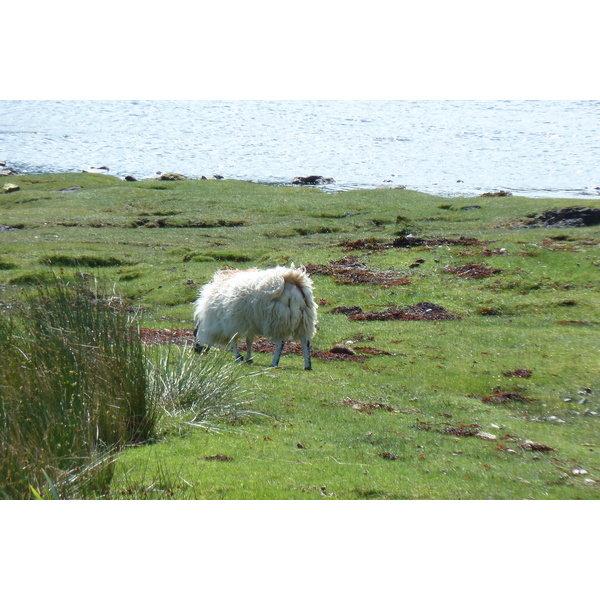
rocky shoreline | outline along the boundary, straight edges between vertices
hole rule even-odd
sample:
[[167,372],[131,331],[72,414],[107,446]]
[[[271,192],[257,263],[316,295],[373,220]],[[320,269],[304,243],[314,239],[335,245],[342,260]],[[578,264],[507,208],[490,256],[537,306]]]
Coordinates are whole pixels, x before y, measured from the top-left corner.
[[[320,187],[324,189],[336,183],[334,178],[321,175],[294,176],[291,180],[274,183],[270,182],[257,182],[266,185],[299,186]],[[180,173],[156,171],[153,177],[147,177],[140,180],[176,181],[183,180],[221,180],[226,178],[222,175],[216,173],[211,176],[190,177]],[[8,165],[6,161],[0,159],[0,177],[32,174],[28,172],[20,173],[12,167]],[[513,196],[512,192],[501,189],[482,193],[475,197],[483,198]],[[105,166],[95,167],[91,166],[80,171],[81,173],[100,174],[110,174],[110,168]],[[406,189],[407,186],[399,184],[392,184],[391,180],[385,180],[383,184],[369,189]],[[584,196],[600,196],[600,186],[594,187],[590,186],[584,190]],[[126,175],[122,179],[129,182],[140,181],[132,175]],[[3,189],[4,192],[17,190],[13,189]],[[575,207],[583,210],[586,207]],[[461,179],[456,183],[464,183]],[[342,188],[334,191],[344,191]],[[479,208],[474,206],[469,208]],[[586,216],[585,221],[589,220]]]
[[[157,170],[154,177],[145,178],[151,180],[161,180],[172,181],[193,179],[206,180],[210,179],[217,180],[225,179],[223,175],[215,174],[208,177],[204,175],[194,178],[178,173],[170,172],[164,173]],[[320,175],[309,175],[307,176],[298,176],[293,178],[289,183],[292,185],[301,185],[310,186],[329,185],[336,182],[333,178]],[[6,161],[0,161],[0,177],[20,175],[15,169],[7,165]],[[82,173],[99,174],[109,174],[110,169],[104,165],[99,167],[89,167],[81,171]],[[122,179],[133,182],[138,181],[138,179],[131,175],[127,175]]]

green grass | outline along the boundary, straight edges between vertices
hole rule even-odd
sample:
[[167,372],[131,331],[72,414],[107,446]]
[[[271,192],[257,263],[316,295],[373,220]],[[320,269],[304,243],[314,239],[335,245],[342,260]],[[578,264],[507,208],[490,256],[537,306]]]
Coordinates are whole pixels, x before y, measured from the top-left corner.
[[[517,197],[447,199],[406,190],[361,190],[332,194],[304,187],[278,187],[231,181],[125,182],[107,175],[51,175],[10,177],[22,190],[0,196],[0,223],[20,228],[0,233],[2,303],[9,312],[38,277],[48,277],[49,262],[67,278],[95,280],[137,310],[143,327],[193,328],[191,304],[199,288],[220,267],[247,268],[289,263],[326,265],[347,255],[357,258],[373,270],[393,270],[411,282],[401,286],[339,284],[327,275],[313,275],[320,325],[313,346],[326,351],[336,342],[379,349],[390,354],[365,356],[361,362],[313,359],[313,372],[303,372],[301,356],[283,355],[279,369],[267,369],[271,357],[257,353],[254,366],[238,366],[256,413],[219,421],[219,431],[182,425],[181,417],[168,417],[160,442],[121,452],[108,495],[113,498],[292,499],[501,499],[522,498],[591,499],[600,497],[599,420],[600,412],[598,274],[600,263],[598,227],[570,229],[521,228],[526,219],[552,208],[574,205],[600,206],[599,200],[533,199]],[[447,321],[356,321],[330,311],[335,307],[356,305],[366,310],[413,306],[421,301],[439,304],[459,319]],[[499,270],[487,277],[468,279],[449,273],[449,269],[474,264]],[[425,246],[392,247],[394,238],[406,234],[443,241]],[[351,250],[339,244],[366,238],[387,246],[379,250]],[[501,392],[519,394],[532,400],[487,404],[482,399]],[[464,426],[497,436],[495,440],[450,433]],[[554,450],[536,451],[520,446],[528,439]],[[477,246],[447,243],[462,236],[479,240]],[[503,374],[527,368],[529,378]],[[83,189],[65,195],[59,190],[78,185]],[[479,210],[460,210],[476,204]]]

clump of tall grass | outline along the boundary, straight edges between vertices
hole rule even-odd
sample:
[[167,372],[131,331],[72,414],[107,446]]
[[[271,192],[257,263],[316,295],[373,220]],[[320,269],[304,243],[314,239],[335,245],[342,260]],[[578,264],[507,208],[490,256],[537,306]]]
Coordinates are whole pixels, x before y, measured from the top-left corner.
[[23,308],[9,315],[0,313],[0,497],[15,499],[44,498],[92,498],[105,496],[111,481],[117,452],[124,446],[148,442],[155,436],[157,423],[163,414],[192,425],[205,427],[225,417],[237,417],[248,413],[242,382],[242,373],[223,353],[213,352],[200,357],[189,348],[169,346],[157,350],[144,347],[137,327],[131,316],[115,298],[102,295],[86,286],[71,284],[55,277],[53,284],[42,284],[26,298]]
[[155,404],[161,407],[168,416],[195,426],[210,427],[223,418],[237,418],[252,413],[247,407],[250,402],[247,391],[242,384],[244,376],[237,363],[231,361],[228,353],[215,351],[203,353],[201,357],[190,348],[170,345],[159,348],[153,360],[149,361],[148,382],[149,395]]
[[148,441],[153,433],[159,414],[147,395],[146,357],[139,334],[125,311],[116,310],[90,289],[76,286],[58,280],[52,285],[42,285],[28,297],[22,310],[12,316],[0,313],[0,494],[9,498],[54,497],[62,498],[101,495],[110,481],[115,451],[125,445]]

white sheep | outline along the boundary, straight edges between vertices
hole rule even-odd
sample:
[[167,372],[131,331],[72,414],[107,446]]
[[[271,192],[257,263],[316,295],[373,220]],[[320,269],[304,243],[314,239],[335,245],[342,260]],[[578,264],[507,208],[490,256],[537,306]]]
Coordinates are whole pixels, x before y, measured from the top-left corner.
[[296,268],[279,267],[263,270],[222,270],[216,272],[211,282],[203,286],[195,303],[194,319],[196,326],[194,332],[196,340],[195,349],[201,353],[209,346],[226,346],[230,344],[236,359],[241,362],[242,357],[237,348],[238,339],[245,336],[247,345],[246,362],[252,362],[252,343],[255,336],[263,336],[275,341],[275,351],[271,366],[278,366],[285,339],[299,339],[302,345],[305,370],[311,370],[310,344],[316,330],[317,310],[312,291],[312,281],[303,268]]

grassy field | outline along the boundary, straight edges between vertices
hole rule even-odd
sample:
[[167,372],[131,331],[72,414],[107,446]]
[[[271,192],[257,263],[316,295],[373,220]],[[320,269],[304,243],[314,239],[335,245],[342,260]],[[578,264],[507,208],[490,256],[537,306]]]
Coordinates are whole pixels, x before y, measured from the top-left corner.
[[[124,450],[116,463],[109,498],[258,499],[596,499],[600,497],[599,423],[600,411],[598,273],[600,262],[598,226],[574,228],[522,227],[541,212],[567,206],[600,207],[600,200],[532,199],[517,197],[443,198],[400,189],[362,190],[330,194],[307,187],[277,187],[225,180],[202,180],[125,182],[107,175],[53,174],[4,178],[21,189],[0,195],[0,291],[1,308],[8,312],[39,279],[51,281],[56,273],[68,280],[95,282],[137,312],[142,328],[177,330],[181,336],[193,328],[191,304],[199,288],[219,267],[265,267],[283,264],[307,265],[313,276],[320,317],[312,372],[304,372],[301,355],[285,353],[278,369],[268,369],[270,355],[258,352],[252,365],[238,366],[254,415],[214,423],[215,429],[191,427],[171,417],[163,418],[158,442]],[[353,354],[329,353],[334,344],[344,344]]]

